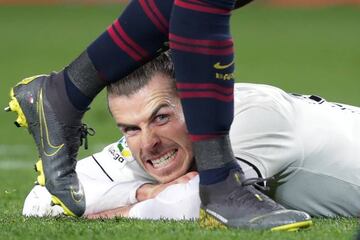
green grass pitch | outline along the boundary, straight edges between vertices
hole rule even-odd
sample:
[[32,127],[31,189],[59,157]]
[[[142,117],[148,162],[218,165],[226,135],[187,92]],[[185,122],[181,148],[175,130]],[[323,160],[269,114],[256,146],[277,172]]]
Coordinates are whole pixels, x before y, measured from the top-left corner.
[[[232,20],[232,31],[236,41],[237,81],[273,84],[291,92],[317,94],[333,101],[342,102],[360,106],[360,8],[352,7],[332,7],[312,9],[303,8],[289,9],[269,7],[254,4],[235,13]],[[27,130],[15,128],[13,124],[15,114],[0,112],[1,135],[0,140],[0,239],[176,239],[308,239],[353,239],[358,224],[357,219],[315,219],[313,227],[307,230],[293,233],[273,233],[265,231],[225,230],[206,230],[191,222],[147,221],[123,220],[93,221],[66,218],[54,219],[43,219],[23,218],[21,214],[22,202],[33,184],[35,177],[32,167],[37,155]],[[61,69],[82,51],[121,12],[122,7],[117,5],[109,6],[84,6],[22,7],[0,6],[0,106],[7,106],[9,88],[24,77]],[[81,151],[80,155],[84,156],[90,152],[99,150],[108,143],[116,140],[120,136],[107,112],[104,93],[94,103],[91,110],[87,115],[85,121],[97,130],[97,134],[90,139],[91,150],[87,152]]]

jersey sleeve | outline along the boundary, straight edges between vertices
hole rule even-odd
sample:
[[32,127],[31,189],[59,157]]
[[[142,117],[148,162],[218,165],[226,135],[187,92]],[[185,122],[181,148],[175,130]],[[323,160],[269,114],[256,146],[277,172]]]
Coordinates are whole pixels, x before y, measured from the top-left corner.
[[[85,182],[84,187],[86,199],[86,206],[85,215],[97,213],[108,210],[131,205],[137,202],[136,196],[136,192],[139,187],[144,184],[149,182],[140,179],[138,180],[133,180],[117,182],[107,182],[95,180],[87,179]],[[84,180],[84,178],[81,179]]]
[[187,183],[178,184],[172,185],[167,188],[160,193],[156,198],[140,202],[134,205],[129,212],[129,217],[133,218],[144,219],[151,219],[155,220],[160,219],[183,220],[193,220],[199,218],[200,205],[200,201],[198,189],[199,182],[199,178],[200,177],[196,176]]

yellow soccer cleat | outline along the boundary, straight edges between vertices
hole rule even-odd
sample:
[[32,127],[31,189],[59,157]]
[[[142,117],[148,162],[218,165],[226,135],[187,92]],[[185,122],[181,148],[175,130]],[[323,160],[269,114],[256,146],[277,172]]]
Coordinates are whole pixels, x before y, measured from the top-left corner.
[[[82,137],[86,136],[87,130],[81,123],[82,112],[74,110],[76,116],[72,116],[65,114],[61,114],[61,106],[66,100],[62,99],[58,100],[60,96],[55,96],[48,94],[47,89],[49,81],[52,78],[62,77],[62,73],[49,75],[40,75],[24,79],[11,89],[9,106],[4,110],[18,113],[15,126],[27,128],[35,142],[40,156],[40,160],[36,165],[37,170],[43,173],[38,178],[39,184],[45,185],[48,190],[52,195],[55,203],[61,205],[64,209],[66,214],[72,216],[82,216],[85,210],[85,196],[81,185],[75,171],[77,153],[82,141]],[[57,103],[56,107],[53,102]],[[70,107],[68,105],[63,107]]]

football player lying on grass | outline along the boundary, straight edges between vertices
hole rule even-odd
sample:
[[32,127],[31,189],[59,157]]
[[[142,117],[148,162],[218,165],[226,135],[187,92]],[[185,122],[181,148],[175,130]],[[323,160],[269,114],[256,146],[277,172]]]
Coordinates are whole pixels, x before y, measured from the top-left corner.
[[[242,185],[254,185],[262,189],[274,200],[288,208],[304,211],[314,216],[358,216],[360,211],[360,109],[352,106],[330,103],[317,96],[289,94],[273,86],[240,83],[235,85],[235,116],[230,133],[231,142],[234,153],[247,178],[242,181]],[[199,217],[200,202],[195,162],[187,132],[174,78],[174,69],[168,55],[164,54],[122,80],[111,85],[107,88],[109,109],[124,136],[119,141],[108,146],[103,150],[78,162],[76,169],[85,191],[86,203],[85,216],[89,218],[108,218],[118,216],[146,219],[194,219]],[[23,210],[24,216],[54,216],[62,214],[62,207],[51,205],[51,196],[43,185],[45,180],[40,174],[38,181],[40,185],[36,185],[26,198]],[[133,81],[134,77],[142,81]],[[37,168],[41,172],[41,164]]]

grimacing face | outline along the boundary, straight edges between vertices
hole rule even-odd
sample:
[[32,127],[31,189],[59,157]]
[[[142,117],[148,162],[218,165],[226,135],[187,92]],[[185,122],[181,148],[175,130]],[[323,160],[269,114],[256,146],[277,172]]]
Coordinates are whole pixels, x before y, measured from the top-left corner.
[[137,92],[129,96],[121,96],[109,95],[108,99],[110,110],[118,126],[126,138],[129,147],[134,157],[143,168],[160,183],[166,183],[172,181],[188,172],[193,160],[193,155],[191,145],[186,126],[180,100],[175,94],[170,84],[168,77],[163,74],[158,73],[151,78],[148,84]]

